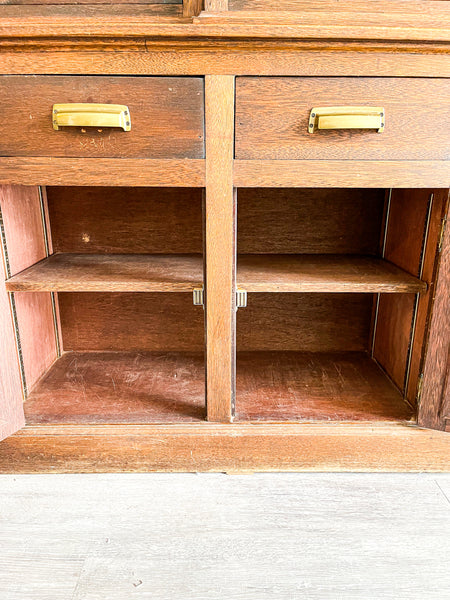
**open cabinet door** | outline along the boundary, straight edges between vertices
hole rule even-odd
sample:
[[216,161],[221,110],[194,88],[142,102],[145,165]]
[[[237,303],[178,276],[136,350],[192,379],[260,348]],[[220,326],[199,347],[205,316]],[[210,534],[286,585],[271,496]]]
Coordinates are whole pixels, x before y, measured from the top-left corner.
[[5,281],[7,275],[6,251],[3,223],[0,212],[1,245],[0,250],[1,254],[0,277],[0,440],[14,433],[24,425],[23,395],[19,361],[16,345],[11,306],[8,293],[5,288]]
[[418,422],[420,426],[441,430],[450,431],[450,241],[449,210],[447,207],[447,214],[440,243],[440,255],[435,292],[435,299],[433,307],[426,356],[423,371],[422,389],[420,398]]

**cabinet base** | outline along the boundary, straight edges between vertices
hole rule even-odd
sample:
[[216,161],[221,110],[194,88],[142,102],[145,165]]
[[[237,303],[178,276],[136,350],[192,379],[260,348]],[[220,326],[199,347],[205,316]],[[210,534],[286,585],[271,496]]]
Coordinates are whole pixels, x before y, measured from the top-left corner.
[[161,472],[333,471],[426,471],[437,472],[450,470],[450,436],[443,432],[426,430],[410,424],[368,424],[274,424],[222,424],[202,423],[185,425],[111,425],[89,426],[50,425],[30,426],[0,443],[0,473]]

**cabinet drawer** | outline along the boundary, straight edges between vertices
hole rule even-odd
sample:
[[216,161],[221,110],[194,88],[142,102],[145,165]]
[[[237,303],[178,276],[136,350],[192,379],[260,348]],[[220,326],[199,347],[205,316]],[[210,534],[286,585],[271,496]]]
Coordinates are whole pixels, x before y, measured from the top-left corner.
[[[289,77],[285,78],[269,77],[244,77],[237,80],[236,89],[236,159],[279,159],[322,160],[344,159],[365,160],[444,160],[450,157],[450,79],[315,77]],[[314,129],[314,133],[309,133],[309,121],[312,108],[333,106],[384,107],[385,127],[381,134],[375,129]]]
[[[203,78],[160,77],[49,76],[1,76],[0,81],[0,97],[1,117],[0,156],[106,157],[140,158],[190,158],[195,159],[204,157],[204,99]],[[90,127],[66,126],[54,131],[52,121],[52,108],[54,104],[64,104],[85,103],[127,105],[131,121],[131,131],[125,131],[117,127]]]

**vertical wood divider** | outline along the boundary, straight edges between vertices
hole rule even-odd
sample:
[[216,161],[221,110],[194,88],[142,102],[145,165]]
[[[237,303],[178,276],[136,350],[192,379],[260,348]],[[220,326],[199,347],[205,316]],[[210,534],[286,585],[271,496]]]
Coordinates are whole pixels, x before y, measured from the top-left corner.
[[200,13],[202,9],[203,1],[201,0],[183,0],[183,17],[189,17],[196,16]]
[[235,371],[236,367],[235,327],[236,319],[236,285],[235,281],[236,253],[235,233],[236,227],[236,196],[233,186],[234,129],[234,76],[224,76],[206,75],[205,80],[206,158],[206,266],[205,274],[206,304],[206,333],[207,417],[209,421],[231,422],[234,409]]

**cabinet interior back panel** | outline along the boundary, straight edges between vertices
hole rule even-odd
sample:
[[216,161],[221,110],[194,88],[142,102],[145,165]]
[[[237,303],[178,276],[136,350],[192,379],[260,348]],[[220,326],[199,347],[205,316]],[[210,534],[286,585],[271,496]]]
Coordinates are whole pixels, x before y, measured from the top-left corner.
[[373,298],[373,294],[327,294],[315,293],[311,294],[295,293],[254,293],[248,295],[248,307],[237,312],[237,348],[240,351],[273,350],[323,352],[355,351],[366,351],[368,347]]
[[201,307],[193,305],[191,293],[101,293],[71,292],[58,294],[62,333],[62,343],[64,351],[128,351],[132,350],[161,351],[204,351],[204,313]]
[[254,253],[369,254],[373,255],[378,253],[385,194],[384,190],[375,189],[239,189],[238,194],[238,253]]
[[198,189],[178,188],[113,188],[91,187],[48,187],[47,192],[54,252],[119,253],[202,253],[202,191]]

